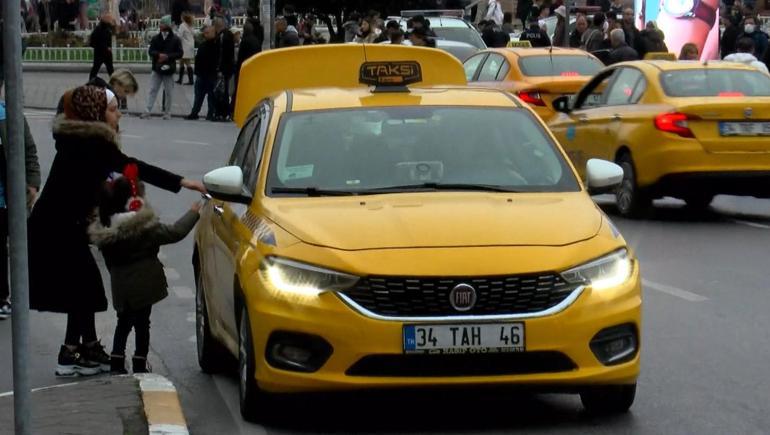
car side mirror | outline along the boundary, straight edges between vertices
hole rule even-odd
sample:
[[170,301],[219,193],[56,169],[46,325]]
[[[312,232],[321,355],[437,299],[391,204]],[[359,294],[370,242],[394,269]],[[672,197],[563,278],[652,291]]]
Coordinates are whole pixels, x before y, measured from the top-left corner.
[[612,162],[599,159],[589,159],[586,165],[586,170],[588,190],[590,195],[595,195],[607,193],[611,193],[620,186],[623,180],[624,172],[620,166]]
[[213,170],[203,176],[203,181],[204,185],[212,197],[223,201],[232,202],[243,204],[250,204],[252,199],[249,195],[245,194],[243,182],[243,173],[241,168],[237,166],[228,166]]
[[570,113],[571,111],[570,104],[570,100],[569,96],[560,96],[552,101],[553,108],[556,112],[565,113]]

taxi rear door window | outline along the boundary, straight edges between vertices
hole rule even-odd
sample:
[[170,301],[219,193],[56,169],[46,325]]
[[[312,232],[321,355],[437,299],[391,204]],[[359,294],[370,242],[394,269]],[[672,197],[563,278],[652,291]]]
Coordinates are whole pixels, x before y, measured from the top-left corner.
[[506,62],[504,58],[500,55],[492,53],[488,57],[481,68],[480,72],[478,76],[478,81],[496,81],[499,73],[501,69]]

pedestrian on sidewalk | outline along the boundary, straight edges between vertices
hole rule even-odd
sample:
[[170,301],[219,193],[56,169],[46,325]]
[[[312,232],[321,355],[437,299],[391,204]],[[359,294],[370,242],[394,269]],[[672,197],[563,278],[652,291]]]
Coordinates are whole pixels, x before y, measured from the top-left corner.
[[217,40],[219,59],[217,63],[218,67],[218,82],[215,88],[215,104],[216,116],[218,120],[225,121],[229,119],[231,115],[230,110],[230,87],[231,79],[234,73],[235,65],[235,43],[233,33],[229,30],[226,20],[222,17],[216,17],[213,24],[217,34]]
[[171,30],[171,16],[167,15],[160,20],[160,31],[151,41],[149,49],[149,54],[152,60],[152,70],[146,112],[141,115],[142,119],[149,118],[160,88],[163,84],[165,99],[165,103],[163,119],[169,120],[171,116],[171,111],[173,100],[173,92],[174,84],[173,75],[175,71],[176,61],[183,57],[183,50],[181,41]]
[[203,28],[204,41],[199,47],[195,57],[195,72],[196,78],[194,92],[194,101],[191,113],[184,119],[191,120],[195,120],[199,119],[199,113],[202,107],[204,98],[207,100],[208,108],[206,120],[214,121],[215,113],[213,94],[214,87],[217,79],[217,71],[218,49],[216,39],[216,32],[212,25]]
[[118,320],[114,335],[111,359],[111,373],[116,374],[126,374],[125,353],[128,336],[133,328],[135,336],[135,351],[132,361],[133,373],[146,373],[151,370],[147,361],[150,336],[150,318],[152,306],[168,296],[168,285],[162,264],[158,258],[160,246],[175,243],[185,238],[194,227],[199,218],[200,202],[194,203],[190,210],[173,225],[162,224],[144,197],[144,187],[138,178],[138,166],[132,163],[126,166],[121,177],[112,182],[105,183],[97,216],[89,228],[90,239],[100,249],[110,274],[113,307],[117,313]]
[[111,91],[93,86],[82,86],[64,94],[64,114],[56,117],[52,128],[56,152],[46,183],[29,219],[29,249],[30,309],[67,314],[67,328],[64,343],[60,349],[56,371],[57,376],[91,375],[110,369],[110,359],[97,338],[95,324],[95,313],[107,310],[107,304],[100,272],[90,250],[87,229],[104,182],[112,172],[121,171],[129,163],[137,164],[140,175],[149,183],[169,191],[178,192],[182,187],[203,192],[204,188],[201,182],[188,179],[127,156],[121,151],[118,137],[120,113],[116,98]]
[[102,65],[105,65],[108,75],[112,75],[114,71],[112,51],[112,39],[115,28],[115,23],[113,19],[110,15],[106,14],[101,17],[100,22],[91,33],[89,41],[89,46],[93,48],[93,65],[88,79],[92,79],[97,76]]
[[[115,94],[119,101],[119,110],[125,110],[126,102],[126,97],[135,95],[138,91],[138,83],[134,75],[127,69],[117,69],[110,77],[108,82],[106,82],[98,76],[88,81],[85,85],[90,85],[109,90]],[[56,115],[64,113],[64,101],[62,96],[57,106]]]
[[176,83],[181,85],[183,82],[183,77],[187,69],[188,85],[193,85],[193,70],[192,63],[194,58],[195,40],[193,30],[193,15],[186,11],[182,16],[182,24],[178,27],[177,35],[180,39],[182,43],[183,53],[180,63],[179,77]]
[[[9,279],[8,248],[7,242],[8,238],[8,216],[6,191],[7,179],[7,145],[6,110],[4,101],[0,101],[0,320],[6,320],[12,313],[10,297]],[[30,131],[26,118],[24,118],[24,127],[25,168],[27,187],[27,206],[29,210],[38,192],[41,182],[40,168],[37,155],[36,145]]]

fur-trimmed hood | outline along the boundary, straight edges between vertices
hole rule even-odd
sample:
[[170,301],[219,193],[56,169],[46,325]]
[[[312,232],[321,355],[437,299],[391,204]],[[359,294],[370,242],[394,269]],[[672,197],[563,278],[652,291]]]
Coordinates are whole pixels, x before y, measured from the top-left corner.
[[52,131],[54,136],[57,140],[62,137],[75,137],[79,139],[95,139],[108,142],[113,144],[120,149],[121,148],[118,133],[111,128],[108,124],[98,121],[84,121],[68,119],[63,114],[57,116],[53,122]]
[[159,220],[153,209],[146,203],[139,211],[119,213],[111,216],[111,225],[105,228],[97,217],[87,230],[92,243],[100,247],[113,244],[122,241],[142,237],[147,230],[159,225]]

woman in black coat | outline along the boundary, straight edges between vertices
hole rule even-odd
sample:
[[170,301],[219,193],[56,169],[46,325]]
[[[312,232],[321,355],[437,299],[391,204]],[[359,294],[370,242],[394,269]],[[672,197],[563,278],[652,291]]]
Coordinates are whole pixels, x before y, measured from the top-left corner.
[[200,191],[205,190],[200,182],[188,180],[164,170],[126,156],[120,149],[118,138],[118,122],[121,115],[117,108],[117,100],[111,91],[91,86],[82,86],[64,95],[64,114],[57,117],[53,126],[53,134],[56,141],[56,153],[47,181],[29,219],[30,291],[30,309],[68,314],[66,338],[59,354],[56,374],[60,376],[87,375],[109,370],[109,359],[96,337],[94,313],[107,310],[107,302],[100,272],[90,251],[87,229],[104,182],[114,172],[121,172],[127,163],[137,163],[142,179],[167,191],[178,192],[182,187]]

